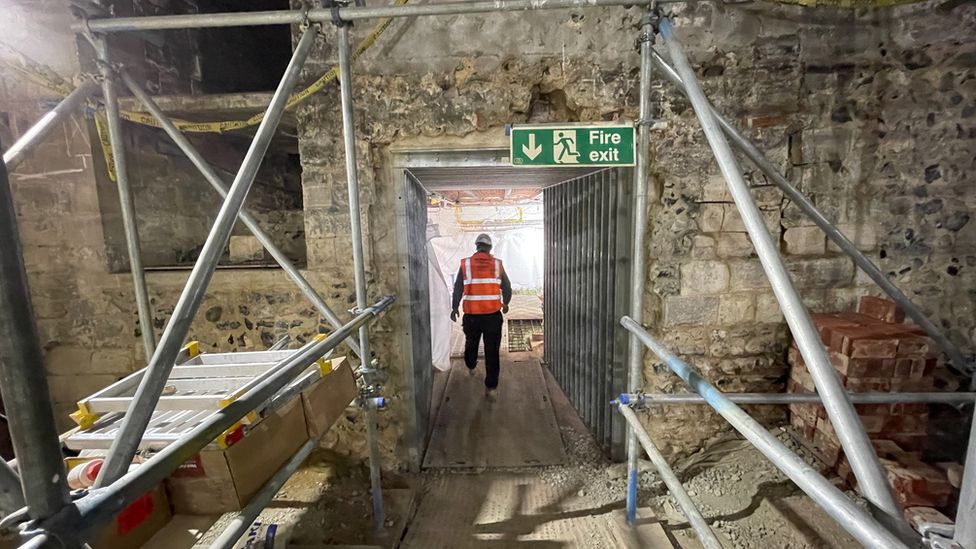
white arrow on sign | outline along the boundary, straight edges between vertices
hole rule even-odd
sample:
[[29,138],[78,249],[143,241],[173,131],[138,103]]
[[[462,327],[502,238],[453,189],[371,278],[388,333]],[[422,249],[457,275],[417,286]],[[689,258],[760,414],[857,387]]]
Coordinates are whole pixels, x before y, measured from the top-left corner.
[[529,134],[528,139],[528,145],[523,144],[522,149],[523,153],[527,156],[529,160],[533,160],[542,153],[542,145],[536,145],[535,134]]

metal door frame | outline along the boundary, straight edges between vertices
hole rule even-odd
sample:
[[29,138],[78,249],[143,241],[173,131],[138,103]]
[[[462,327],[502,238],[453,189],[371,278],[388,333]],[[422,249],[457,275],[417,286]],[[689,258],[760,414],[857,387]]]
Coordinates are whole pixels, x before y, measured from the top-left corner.
[[[492,147],[476,148],[391,149],[392,162],[389,175],[396,193],[397,273],[398,294],[401,298],[396,306],[401,317],[396,340],[410,364],[402,372],[403,400],[408,403],[404,427],[409,471],[420,472],[430,437],[430,407],[433,388],[432,361],[430,342],[429,304],[426,309],[428,319],[424,333],[413,331],[415,314],[424,314],[411,304],[414,300],[429,303],[429,284],[420,289],[414,287],[410,270],[410,231],[406,200],[407,186],[416,184],[423,188],[423,184],[408,172],[413,168],[509,167],[507,148]],[[416,357],[417,347],[426,347],[426,360],[422,362]]]

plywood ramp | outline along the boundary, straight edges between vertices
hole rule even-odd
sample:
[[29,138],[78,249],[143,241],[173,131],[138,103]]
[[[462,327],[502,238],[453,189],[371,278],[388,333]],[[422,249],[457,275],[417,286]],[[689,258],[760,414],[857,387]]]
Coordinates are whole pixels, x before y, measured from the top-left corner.
[[487,401],[484,394],[484,360],[480,360],[474,377],[470,376],[462,361],[454,361],[434,427],[424,464],[424,468],[447,467],[459,468],[482,467],[516,467],[559,464],[565,461],[565,453],[540,363],[536,357],[528,353],[510,354],[502,351],[500,380],[496,402]]
[[612,535],[610,521],[606,515],[594,515],[593,510],[571,503],[576,493],[560,493],[558,489],[546,483],[537,474],[495,473],[478,474],[453,474],[432,480],[401,547],[411,549],[464,548],[544,548],[581,547],[615,547],[617,543]]

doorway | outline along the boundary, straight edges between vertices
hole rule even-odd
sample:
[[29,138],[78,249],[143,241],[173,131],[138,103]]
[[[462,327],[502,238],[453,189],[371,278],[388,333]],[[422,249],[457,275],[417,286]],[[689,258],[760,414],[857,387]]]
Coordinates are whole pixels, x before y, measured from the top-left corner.
[[[628,170],[581,168],[517,168],[510,166],[507,149],[477,149],[473,150],[394,151],[392,163],[397,190],[399,280],[404,329],[401,334],[402,349],[411,364],[404,381],[412,407],[408,431],[412,469],[420,469],[430,445],[434,452],[452,456],[432,434],[437,424],[455,426],[477,419],[480,410],[449,400],[471,391],[467,398],[482,397],[453,376],[467,373],[459,357],[462,338],[457,332],[450,344],[453,368],[447,376],[436,372],[435,360],[443,360],[443,341],[433,332],[442,331],[450,311],[449,297],[459,258],[471,255],[476,234],[487,231],[497,241],[493,254],[502,257],[513,283],[513,307],[506,319],[500,399],[504,398],[505,368],[512,368],[510,393],[527,391],[521,399],[543,401],[546,406],[537,411],[522,401],[507,403],[543,421],[551,414],[545,376],[555,377],[607,455],[622,456],[623,430],[610,413],[609,400],[624,389],[626,340],[617,338],[616,323],[628,299],[630,226]],[[488,436],[519,437],[516,431],[499,432],[495,425],[486,423]],[[492,441],[468,440],[467,444],[491,445]],[[516,414],[510,421],[529,420]],[[444,413],[462,416],[445,419]]]

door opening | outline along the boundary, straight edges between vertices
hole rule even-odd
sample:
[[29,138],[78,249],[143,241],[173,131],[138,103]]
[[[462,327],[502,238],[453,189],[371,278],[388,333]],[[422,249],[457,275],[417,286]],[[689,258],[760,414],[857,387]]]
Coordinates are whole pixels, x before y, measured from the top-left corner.
[[[623,430],[610,413],[609,400],[623,390],[626,344],[620,345],[615,324],[627,301],[630,239],[629,180],[621,169],[566,168],[532,169],[510,167],[505,149],[401,153],[394,167],[399,175],[400,295],[406,296],[403,347],[413,366],[406,382],[413,401],[412,460],[415,467],[517,466],[560,462],[562,445],[549,398],[544,367],[548,368],[606,453],[622,457]],[[461,260],[475,253],[474,240],[483,232],[493,238],[492,254],[503,261],[513,291],[508,313],[504,316],[498,403],[495,409],[482,406],[485,363],[483,340],[474,374],[465,367],[462,321],[450,322],[451,296]]]

